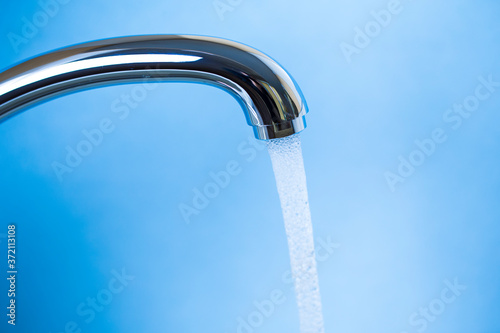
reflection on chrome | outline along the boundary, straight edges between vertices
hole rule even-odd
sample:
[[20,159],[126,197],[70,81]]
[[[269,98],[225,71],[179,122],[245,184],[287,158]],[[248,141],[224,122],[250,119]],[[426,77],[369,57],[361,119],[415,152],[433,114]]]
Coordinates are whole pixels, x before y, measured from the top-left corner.
[[165,81],[183,81],[204,83],[219,87],[231,93],[237,99],[244,109],[248,124],[252,126],[256,137],[264,140],[285,137],[299,132],[305,128],[305,117],[307,106],[299,88],[285,70],[273,60],[259,51],[238,43],[222,39],[209,37],[180,35],[150,35],[108,39],[76,45],[51,52],[28,60],[0,73],[0,121],[15,114],[22,109],[67,93],[113,84],[135,82],[151,79]]

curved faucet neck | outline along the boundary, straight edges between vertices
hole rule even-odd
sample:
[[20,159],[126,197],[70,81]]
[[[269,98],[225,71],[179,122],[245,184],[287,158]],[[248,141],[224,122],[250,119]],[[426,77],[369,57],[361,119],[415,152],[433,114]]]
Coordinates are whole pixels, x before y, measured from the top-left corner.
[[265,140],[288,136],[301,131],[306,127],[304,116],[307,112],[307,107],[299,88],[285,70],[269,57],[253,48],[234,42],[218,38],[181,35],[150,35],[108,39],[76,45],[51,52],[31,59],[0,73],[0,121],[15,114],[24,108],[70,92],[88,89],[92,87],[149,80],[201,82],[219,87],[231,93],[239,102],[245,111],[247,123],[253,127],[256,138]]

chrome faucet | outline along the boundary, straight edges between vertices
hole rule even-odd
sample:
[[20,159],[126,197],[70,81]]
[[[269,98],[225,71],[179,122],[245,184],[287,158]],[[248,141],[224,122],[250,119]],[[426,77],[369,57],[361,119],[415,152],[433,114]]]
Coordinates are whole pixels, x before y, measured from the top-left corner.
[[307,106],[298,86],[282,67],[269,57],[253,48],[231,41],[217,38],[185,35],[148,35],[107,39],[75,45],[47,53],[28,60],[0,73],[0,122],[24,108],[70,92],[83,90],[95,87],[148,80],[201,82],[219,87],[233,94],[245,111],[247,123],[253,127],[256,138],[264,140],[285,137],[301,131],[306,127],[305,118]]

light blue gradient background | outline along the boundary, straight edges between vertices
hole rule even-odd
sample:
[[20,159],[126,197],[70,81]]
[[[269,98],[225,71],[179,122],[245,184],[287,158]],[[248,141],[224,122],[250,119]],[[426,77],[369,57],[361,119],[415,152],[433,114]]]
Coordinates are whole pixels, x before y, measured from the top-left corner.
[[[210,1],[71,1],[16,54],[6,37],[9,32],[20,33],[23,15],[29,19],[40,9],[36,1],[8,2],[1,4],[0,63],[2,68],[55,48],[86,41],[118,36],[145,34],[202,34],[238,40],[270,55],[292,73],[309,102],[308,128],[302,136],[315,236],[323,239],[330,238],[341,246],[318,267],[327,333],[390,332],[418,332],[408,321],[411,314],[441,295],[445,280],[457,279],[468,288],[424,332],[500,333],[500,171],[500,89],[454,132],[442,119],[443,112],[474,92],[479,75],[500,79],[499,1],[401,1],[404,10],[349,64],[338,47],[342,41],[352,43],[355,28],[371,20],[370,11],[385,8],[388,1],[244,1],[220,21]],[[111,103],[123,93],[131,93],[132,85],[104,88],[70,95],[39,106],[0,124],[0,233],[6,233],[9,222],[18,225],[18,326],[8,327],[5,314],[7,282],[0,283],[0,332],[63,332],[67,321],[76,321],[83,332],[237,332],[237,317],[247,317],[255,308],[252,302],[267,299],[272,289],[285,290],[287,299],[255,332],[298,332],[297,309],[288,286],[280,278],[289,267],[286,239],[270,161],[265,151],[260,151],[256,159],[248,163],[236,148],[252,134],[237,103],[229,94],[212,87],[184,84],[161,84],[122,122],[111,110]],[[399,155],[407,156],[415,147],[414,140],[427,138],[435,127],[445,128],[449,139],[393,193],[385,183],[384,172],[397,169]],[[67,144],[73,147],[83,138],[81,130],[95,128],[102,118],[111,118],[117,128],[61,183],[50,168],[53,161],[63,161]],[[243,171],[187,226],[178,210],[179,203],[190,203],[193,187],[201,188],[210,180],[209,171],[222,171],[229,160],[240,161]],[[136,278],[88,325],[75,312],[77,305],[107,286],[113,269],[124,269]],[[5,259],[6,241],[0,237],[0,257]],[[0,262],[1,276],[5,277],[5,262]]]

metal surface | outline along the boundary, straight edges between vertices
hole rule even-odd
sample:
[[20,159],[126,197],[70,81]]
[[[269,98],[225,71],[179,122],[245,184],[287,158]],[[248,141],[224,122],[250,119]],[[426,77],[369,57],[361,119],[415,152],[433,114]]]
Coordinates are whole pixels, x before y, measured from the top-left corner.
[[201,82],[217,86],[233,94],[244,109],[248,124],[253,126],[255,137],[264,140],[285,137],[301,131],[306,127],[304,115],[308,110],[299,88],[285,70],[273,60],[259,51],[238,43],[217,38],[181,35],[146,35],[108,39],[76,45],[51,52],[31,59],[0,73],[0,122],[24,108],[70,92],[88,89],[92,87],[149,80]]

